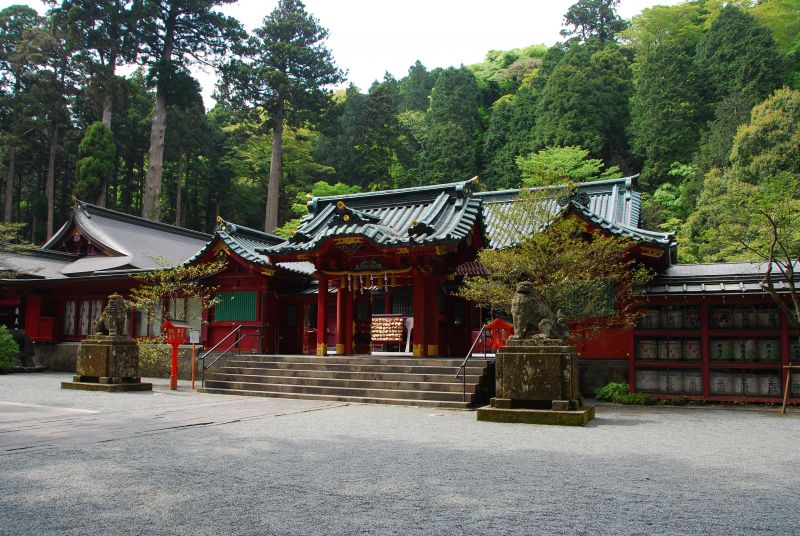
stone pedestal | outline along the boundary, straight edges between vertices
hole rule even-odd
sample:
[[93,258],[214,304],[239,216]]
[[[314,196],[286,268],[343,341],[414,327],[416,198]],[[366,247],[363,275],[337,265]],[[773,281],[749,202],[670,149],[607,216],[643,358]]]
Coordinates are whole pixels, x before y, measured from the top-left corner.
[[543,339],[511,340],[498,351],[495,367],[496,381],[496,397],[491,400],[491,406],[478,409],[478,421],[509,422],[584,426],[594,418],[594,408],[583,406],[578,387],[578,371],[577,356],[563,340]]
[[152,390],[152,383],[142,383],[139,374],[139,353],[137,344],[128,336],[103,335],[96,334],[81,342],[78,352],[76,372],[72,382],[62,382],[61,389],[75,389],[114,392]]

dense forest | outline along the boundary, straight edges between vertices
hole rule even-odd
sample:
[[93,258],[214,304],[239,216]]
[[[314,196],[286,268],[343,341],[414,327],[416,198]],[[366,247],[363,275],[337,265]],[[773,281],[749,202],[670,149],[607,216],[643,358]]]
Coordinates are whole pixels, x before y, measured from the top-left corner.
[[[776,189],[795,199],[800,167],[800,74],[800,0],[694,0],[670,7],[655,6],[626,21],[616,14],[618,0],[578,0],[563,17],[562,43],[487,53],[484,63],[430,70],[417,61],[400,80],[388,74],[363,93],[355,85],[333,92],[345,77],[325,45],[327,32],[299,0],[283,0],[252,34],[215,9],[234,0],[52,0],[46,16],[19,4],[0,11],[0,160],[4,177],[3,220],[25,223],[27,238],[41,244],[66,217],[72,197],[168,223],[209,231],[218,215],[245,225],[290,234],[304,212],[306,195],[394,188],[457,181],[480,175],[482,189],[501,189],[571,180],[591,180],[640,173],[639,186],[645,193],[644,226],[678,232],[684,261],[708,261],[748,257],[718,234],[719,218],[744,191]],[[194,63],[216,68],[220,79],[214,108],[205,111],[199,85],[189,71]]]

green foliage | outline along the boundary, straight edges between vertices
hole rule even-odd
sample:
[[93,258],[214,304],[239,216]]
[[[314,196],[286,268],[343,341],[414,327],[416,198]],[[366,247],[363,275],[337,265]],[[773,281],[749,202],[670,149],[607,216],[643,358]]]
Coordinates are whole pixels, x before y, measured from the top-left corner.
[[487,187],[499,189],[517,187],[520,182],[520,171],[516,162],[517,157],[529,154],[533,146],[533,133],[536,121],[536,110],[538,93],[531,83],[539,78],[534,78],[531,82],[523,84],[516,93],[502,97],[492,105],[488,128],[484,138],[483,155],[485,166],[481,176]]
[[584,182],[607,179],[618,178],[622,176],[619,169],[615,166],[603,171],[603,162],[599,159],[589,158],[589,151],[578,147],[571,146],[569,147],[553,147],[541,150],[524,158],[518,156],[517,164],[521,171],[523,185],[528,187],[557,185],[569,182]]
[[620,0],[580,0],[569,8],[564,17],[564,25],[573,27],[562,29],[561,35],[567,37],[573,36],[584,42],[592,38],[596,38],[601,42],[607,42],[615,39],[615,35],[627,27],[627,23],[619,17],[616,11]]
[[634,92],[630,102],[631,114],[630,136],[632,149],[644,162],[641,179],[646,186],[655,187],[669,180],[669,169],[674,161],[690,161],[696,147],[702,116],[699,106],[698,82],[689,56],[681,45],[653,45],[648,54],[639,58],[634,83]]
[[[175,307],[176,300],[180,298],[200,300],[201,305],[200,310],[206,309],[213,305],[216,287],[209,285],[209,278],[223,271],[227,264],[225,260],[189,265],[180,265],[175,267],[156,270],[133,276],[140,284],[133,288],[127,301],[131,307],[164,318],[170,309]],[[161,308],[160,315],[156,314],[155,308]],[[161,264],[167,264],[159,259],[154,259]]]
[[631,393],[629,384],[625,383],[620,383],[612,382],[603,387],[596,389],[594,393],[596,400],[628,405],[646,405],[652,403],[652,399],[647,394]]
[[703,6],[701,2],[686,2],[671,6],[659,5],[644,9],[640,14],[632,18],[627,29],[619,34],[635,51],[637,58],[646,60],[651,51],[656,48],[669,49],[679,48],[688,51],[692,50],[703,36]]
[[487,84],[494,83],[498,84],[501,93],[510,93],[516,90],[528,78],[534,75],[542,64],[543,59],[549,49],[544,45],[533,45],[526,47],[504,51],[490,50],[486,55],[484,62],[468,66],[469,70],[474,74],[477,79]]
[[113,134],[110,129],[100,122],[96,122],[90,125],[79,147],[79,159],[76,165],[76,196],[80,199],[84,199],[93,202],[100,196],[103,184],[113,176],[116,149],[114,143]]
[[324,181],[319,181],[314,184],[309,192],[301,192],[296,194],[295,201],[291,207],[293,214],[298,217],[289,220],[282,226],[276,229],[276,234],[287,238],[294,234],[301,225],[301,218],[308,213],[308,204],[309,198],[335,196],[342,196],[361,192],[361,188],[357,185],[348,185],[341,182],[330,184]]
[[427,110],[429,106],[429,99],[430,93],[435,83],[435,78],[418,59],[409,69],[407,76],[403,78],[399,85],[399,94],[398,111],[402,112],[412,110],[423,112]]
[[594,390],[594,394],[595,398],[600,401],[613,402],[615,397],[630,394],[630,386],[626,383],[611,382],[603,387]]
[[15,366],[12,356],[18,353],[20,349],[18,344],[13,337],[6,326],[0,324],[0,372],[12,370]]
[[773,96],[753,108],[749,124],[740,127],[734,139],[729,159],[731,166],[710,171],[706,176],[696,210],[687,220],[685,233],[690,241],[687,249],[695,259],[706,261],[731,260],[763,260],[769,258],[771,245],[776,244],[792,258],[800,257],[800,238],[796,224],[800,219],[800,168],[798,164],[798,134],[797,122],[800,115],[800,91],[784,89],[775,92]]
[[759,98],[764,98],[780,85],[785,74],[784,58],[779,53],[769,30],[759,25],[754,17],[735,6],[729,5],[724,8],[698,44],[695,62],[699,73],[707,81],[706,92],[711,102],[717,102],[738,91],[751,93]]
[[614,164],[622,161],[627,150],[627,143],[625,135],[629,120],[628,102],[631,92],[631,71],[627,59],[615,45],[609,45],[599,49],[586,45],[574,45],[567,53],[548,79],[539,99],[535,132],[536,148],[555,146],[578,146],[588,149],[592,155]]
[[272,116],[280,110],[284,120],[290,125],[300,126],[306,121],[315,118],[329,103],[330,93],[327,87],[342,81],[343,73],[336,66],[330,51],[324,45],[329,32],[319,25],[319,21],[306,11],[302,2],[298,0],[280,0],[277,7],[265,18],[263,24],[250,36],[244,49],[246,59],[233,59],[224,66],[218,95],[224,101],[240,108],[259,107],[269,111]]
[[770,98],[752,108],[750,122],[739,127],[733,140],[730,155],[730,161],[733,174],[740,179],[753,184],[763,183],[782,173],[800,175],[800,91],[787,88],[777,90]]
[[420,168],[424,184],[441,183],[467,179],[477,174],[477,155],[476,134],[479,128],[478,99],[478,87],[474,75],[465,68],[447,68],[439,75],[430,97],[430,106],[426,116],[428,127],[426,152],[422,155]]
[[162,334],[156,337],[140,337],[135,339],[139,352],[139,359],[140,367],[144,370],[155,374],[159,377],[165,377],[170,374],[171,364],[171,345],[166,344],[166,336]]

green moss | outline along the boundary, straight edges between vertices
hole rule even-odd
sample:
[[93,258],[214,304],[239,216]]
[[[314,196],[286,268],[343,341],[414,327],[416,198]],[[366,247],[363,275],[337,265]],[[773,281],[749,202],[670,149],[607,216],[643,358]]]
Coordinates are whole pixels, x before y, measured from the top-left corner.
[[597,400],[629,405],[646,405],[651,403],[652,399],[647,394],[631,393],[629,384],[623,383],[611,382],[605,386],[595,390],[595,397]]

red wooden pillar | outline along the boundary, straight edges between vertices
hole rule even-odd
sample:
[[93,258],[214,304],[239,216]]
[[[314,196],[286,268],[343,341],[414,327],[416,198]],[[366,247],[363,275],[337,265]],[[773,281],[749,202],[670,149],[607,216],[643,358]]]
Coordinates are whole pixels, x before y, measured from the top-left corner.
[[280,306],[279,300],[276,294],[271,289],[271,283],[268,281],[264,283],[262,293],[262,324],[263,328],[260,340],[261,352],[277,353],[279,350],[278,335],[278,328],[281,324],[281,320],[278,315],[279,311],[285,310],[285,308]]
[[439,356],[439,343],[440,339],[439,326],[439,298],[441,278],[432,274],[424,279],[427,285],[426,298],[425,336],[426,340],[426,356],[431,357]]
[[427,287],[424,275],[420,272],[415,270],[413,277],[413,318],[414,322],[413,333],[413,355],[416,357],[425,357],[427,348],[426,325],[428,316],[426,294]]
[[328,278],[320,273],[319,278],[317,308],[317,337],[316,356],[327,356],[327,343],[326,339],[327,325],[327,308],[328,286]]
[[339,355],[348,355],[353,353],[352,344],[353,316],[352,318],[353,306],[353,301],[351,291],[346,288],[339,288],[337,294],[337,323],[336,346],[336,353]]
[[345,290],[345,307],[346,311],[345,318],[345,336],[344,340],[345,348],[345,354],[350,355],[354,353],[353,338],[354,329],[355,325],[353,312],[354,310],[354,302],[352,292],[351,290]]
[[[26,296],[25,313],[25,318],[23,328],[32,340],[38,340],[41,335],[39,327],[39,320],[41,316],[42,295],[28,293]],[[93,331],[94,326],[91,326],[90,331]]]

